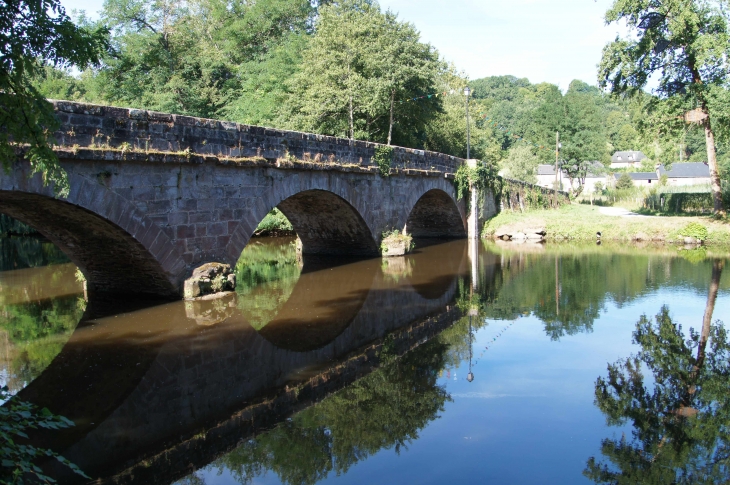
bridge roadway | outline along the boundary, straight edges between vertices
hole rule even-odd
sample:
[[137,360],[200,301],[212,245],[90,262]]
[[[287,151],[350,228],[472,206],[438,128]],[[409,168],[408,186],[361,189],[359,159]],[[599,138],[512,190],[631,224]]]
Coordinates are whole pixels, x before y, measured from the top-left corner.
[[[416,237],[461,238],[466,237],[466,217],[464,201],[457,201],[451,178],[464,160],[438,153],[394,147],[389,177],[380,176],[374,157],[378,144],[147,111],[59,101],[53,102],[62,127],[54,133],[59,158],[70,179],[70,192],[66,198],[54,198],[51,188],[44,187],[40,176],[29,177],[29,163],[18,159],[10,173],[0,173],[0,211],[32,226],[58,245],[85,274],[91,293],[147,295],[179,299],[183,281],[201,264],[213,261],[234,264],[260,221],[276,206],[289,218],[303,244],[304,254],[378,255],[383,231],[405,228]],[[497,211],[492,200],[487,202],[485,217]]]
[[[173,303],[80,326],[48,368],[16,396],[74,420],[77,426],[56,433],[33,436],[35,445],[51,447],[78,465],[98,483],[169,483],[207,464],[245,440],[375,369],[384,336],[392,334],[394,346],[400,354],[442,331],[462,316],[454,306],[460,278],[468,282],[469,262],[465,241],[452,241],[455,250],[432,249],[446,256],[437,267],[424,262],[434,256],[427,249],[410,256],[412,273],[395,283],[386,276],[379,260],[362,260],[339,272],[347,275],[353,270],[366,277],[354,281],[343,276],[332,288],[339,288],[321,304],[323,309],[344,301],[351,303],[312,328],[293,317],[310,297],[309,290],[335,272],[305,263],[303,272],[286,304],[270,323],[257,332],[237,310],[215,302]],[[80,479],[50,461],[44,466],[64,483],[76,483]],[[492,255],[481,262],[483,277],[494,279],[500,259]],[[217,312],[219,322],[210,326],[211,314]]]

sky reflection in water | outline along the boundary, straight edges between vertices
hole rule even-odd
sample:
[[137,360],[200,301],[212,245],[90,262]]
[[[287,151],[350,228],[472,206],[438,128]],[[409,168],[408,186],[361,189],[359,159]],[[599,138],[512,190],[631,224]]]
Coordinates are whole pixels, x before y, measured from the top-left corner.
[[[583,474],[590,456],[602,461],[601,440],[631,438],[631,424],[608,428],[605,417],[594,403],[596,379],[607,375],[607,366],[640,351],[631,338],[642,313],[652,318],[667,304],[674,323],[700,330],[712,272],[712,261],[694,253],[689,261],[672,250],[656,253],[615,248],[550,248],[545,251],[510,250],[486,244],[480,253],[479,291],[472,293],[465,267],[466,247],[460,242],[427,248],[404,260],[358,262],[331,267],[296,259],[291,243],[278,241],[254,244],[238,266],[239,282],[238,297],[213,304],[176,304],[106,319],[71,335],[67,320],[80,317],[79,286],[67,264],[37,271],[0,273],[0,296],[7,305],[0,319],[0,330],[7,334],[11,360],[3,363],[6,371],[21,362],[22,378],[13,382],[20,387],[41,373],[68,338],[78,352],[64,356],[77,365],[108,353],[95,335],[118,335],[127,348],[108,358],[121,377],[129,360],[131,389],[154,373],[156,362],[172,362],[177,348],[223,350],[231,339],[271,348],[271,363],[287,364],[288,356],[313,355],[330,348],[334,365],[348,350],[345,342],[356,342],[387,318],[386,330],[416,314],[417,321],[438,307],[440,299],[455,298],[449,309],[479,307],[479,315],[472,320],[472,383],[466,381],[469,364],[469,319],[464,315],[439,335],[399,358],[386,338],[380,354],[381,366],[317,404],[312,405],[268,431],[243,437],[243,444],[177,484],[290,483],[439,483],[476,480],[488,483],[591,483]],[[15,245],[1,257],[4,269],[46,264],[45,258],[31,255],[36,244]],[[114,439],[128,439],[116,421],[124,424],[125,409],[136,409],[131,397],[109,403],[108,427],[118,434]],[[713,320],[730,316],[730,268],[724,268]],[[90,443],[105,436],[102,428],[77,426]],[[71,293],[38,286],[41,280],[66,281]],[[37,300],[23,302],[17,289],[26,286],[39,292]],[[137,367],[144,345],[151,371]],[[145,337],[150,327],[149,319],[161,332],[159,337]],[[246,367],[230,370],[233,381],[245,375]],[[26,351],[40,344],[46,345],[38,358]],[[211,404],[232,400],[211,393]],[[48,329],[54,333],[53,348],[46,346]],[[180,476],[173,466],[159,475]],[[46,340],[32,340],[35,330]],[[89,393],[88,405],[100,396]],[[21,266],[13,262],[22,253]]]
[[[478,481],[489,483],[592,483],[583,475],[590,457],[607,462],[601,455],[601,440],[610,439],[620,441],[623,435],[631,439],[631,424],[607,427],[605,417],[594,403],[596,379],[607,375],[607,365],[637,353],[641,349],[631,341],[639,317],[645,313],[651,319],[667,304],[674,323],[700,331],[706,303],[711,270],[709,263],[702,264],[704,271],[674,257],[672,270],[669,259],[652,257],[648,265],[645,257],[617,256],[627,266],[636,264],[646,277],[642,288],[610,286],[623,275],[581,275],[586,279],[600,281],[603,299],[588,330],[556,338],[551,326],[529,312],[513,320],[484,319],[487,325],[474,332],[472,370],[476,377],[472,383],[465,380],[470,365],[467,359],[441,370],[436,385],[444,389],[452,399],[444,401],[444,410],[418,434],[418,438],[404,447],[384,449],[357,463],[344,474],[330,472],[321,480],[330,483],[436,483]],[[188,477],[187,483],[201,481],[210,485],[248,482],[227,465],[224,459]],[[713,321],[730,314],[730,297],[726,274],[715,308]],[[248,478],[254,483],[282,483],[281,469],[276,473],[264,470]],[[661,274],[656,278],[651,276],[652,264]],[[544,313],[547,306],[543,303],[535,313]],[[593,313],[596,308],[589,308],[583,313]]]

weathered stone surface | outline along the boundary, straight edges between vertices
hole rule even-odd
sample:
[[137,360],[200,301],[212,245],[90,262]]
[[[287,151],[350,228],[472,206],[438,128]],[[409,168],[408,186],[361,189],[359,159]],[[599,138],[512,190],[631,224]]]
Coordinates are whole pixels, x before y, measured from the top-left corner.
[[[454,173],[463,160],[435,153],[396,147],[391,177],[379,177],[371,161],[376,144],[235,124],[146,111],[54,101],[62,125],[56,133],[60,163],[69,176],[70,192],[66,198],[55,198],[51,188],[44,187],[40,175],[31,176],[28,162],[19,159],[8,173],[0,173],[0,211],[33,226],[63,250],[86,275],[91,292],[177,298],[183,293],[183,283],[197,266],[212,261],[234,265],[259,223],[272,208],[279,206],[292,222],[305,254],[378,255],[382,232],[390,229],[408,227],[409,233],[427,237],[451,238],[465,236],[465,204],[456,200],[454,186],[446,176]],[[496,211],[493,197],[485,198],[485,217]]]
[[391,257],[402,256],[411,250],[412,237],[400,234],[398,235],[386,237],[381,244],[382,255],[385,257]]
[[527,239],[528,239],[532,241],[541,241],[545,238],[544,237],[542,234],[538,233],[527,233]]
[[184,281],[184,299],[190,299],[199,298],[208,295],[225,292],[229,292],[235,290],[235,274],[231,270],[231,265],[220,263],[207,263],[194,270],[192,276]]
[[514,241],[518,241],[525,240],[527,239],[527,235],[525,233],[521,232],[517,232],[513,234],[512,235],[511,239]]
[[193,301],[185,301],[185,308],[186,317],[195,321],[198,325],[205,326],[210,326],[224,321],[234,315],[236,308],[234,293],[229,291],[210,295],[197,298]]

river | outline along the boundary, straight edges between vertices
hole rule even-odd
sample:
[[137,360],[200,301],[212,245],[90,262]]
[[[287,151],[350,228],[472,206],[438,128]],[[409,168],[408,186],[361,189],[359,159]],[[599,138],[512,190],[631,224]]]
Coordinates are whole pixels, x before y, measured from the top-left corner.
[[[216,300],[167,303],[138,309],[133,302],[87,302],[82,274],[56,248],[35,238],[0,238],[0,380],[15,401],[28,402],[74,421],[73,428],[30,431],[30,443],[62,454],[98,483],[222,484],[407,483],[479,482],[484,483],[716,483],[730,480],[730,340],[721,322],[730,316],[730,270],[727,259],[704,249],[683,252],[671,247],[509,244],[417,241],[417,250],[406,257],[356,260],[298,256],[293,238],[254,238],[237,262],[237,292]],[[60,483],[84,483],[88,481],[51,458],[38,464]]]

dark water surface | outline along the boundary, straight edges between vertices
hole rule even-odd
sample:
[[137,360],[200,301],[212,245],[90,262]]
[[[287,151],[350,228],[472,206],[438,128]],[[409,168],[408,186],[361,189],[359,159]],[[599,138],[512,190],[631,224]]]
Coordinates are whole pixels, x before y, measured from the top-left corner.
[[[414,254],[399,258],[355,260],[297,257],[293,239],[253,239],[237,264],[237,293],[211,301],[177,302],[95,319],[100,303],[86,300],[80,275],[52,246],[28,238],[0,239],[0,379],[18,399],[29,401],[75,421],[73,429],[30,434],[32,443],[56,450],[101,483],[257,484],[372,483],[724,483],[730,479],[730,340],[720,322],[730,315],[730,269],[726,260],[706,251],[596,246],[497,246],[479,241],[476,261],[466,240],[427,245],[420,241]],[[42,466],[63,484],[85,481],[50,460]]]

